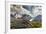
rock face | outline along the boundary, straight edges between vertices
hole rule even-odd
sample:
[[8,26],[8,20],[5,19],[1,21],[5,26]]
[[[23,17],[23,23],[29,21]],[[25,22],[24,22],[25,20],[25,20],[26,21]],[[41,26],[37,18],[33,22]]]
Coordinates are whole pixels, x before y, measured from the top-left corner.
[[32,11],[32,6],[28,5],[30,6],[25,5],[22,7],[28,10],[28,11]]
[[24,20],[28,20],[29,21],[32,17],[28,15],[24,14],[26,15],[23,15],[22,19]]

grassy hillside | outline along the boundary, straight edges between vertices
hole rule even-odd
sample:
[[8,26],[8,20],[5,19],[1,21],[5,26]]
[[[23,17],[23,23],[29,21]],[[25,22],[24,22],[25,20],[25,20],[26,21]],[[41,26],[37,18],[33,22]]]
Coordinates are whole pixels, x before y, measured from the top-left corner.
[[41,21],[39,21],[35,20],[31,22],[29,21],[24,21],[20,19],[19,20],[15,20],[11,21],[11,26],[10,24],[11,28],[10,26],[11,29],[15,29],[18,28],[16,29],[21,28],[41,28],[42,26],[42,25]]

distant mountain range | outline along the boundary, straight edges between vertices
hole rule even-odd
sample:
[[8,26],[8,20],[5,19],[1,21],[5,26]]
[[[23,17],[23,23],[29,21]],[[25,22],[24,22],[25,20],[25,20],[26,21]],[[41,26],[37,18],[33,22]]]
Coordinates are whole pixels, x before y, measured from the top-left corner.
[[42,15],[38,15],[37,18],[36,16],[34,20],[38,20],[41,21],[42,19]]

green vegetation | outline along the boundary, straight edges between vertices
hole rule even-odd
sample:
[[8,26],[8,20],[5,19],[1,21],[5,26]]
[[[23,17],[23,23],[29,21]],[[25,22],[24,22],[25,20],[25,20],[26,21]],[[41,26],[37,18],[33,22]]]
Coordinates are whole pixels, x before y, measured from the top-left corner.
[[41,28],[42,26],[42,22],[40,21],[35,20],[31,22],[29,21],[17,20],[13,20],[15,21],[11,21],[11,26],[10,24],[11,27],[9,28],[14,29],[25,28]]

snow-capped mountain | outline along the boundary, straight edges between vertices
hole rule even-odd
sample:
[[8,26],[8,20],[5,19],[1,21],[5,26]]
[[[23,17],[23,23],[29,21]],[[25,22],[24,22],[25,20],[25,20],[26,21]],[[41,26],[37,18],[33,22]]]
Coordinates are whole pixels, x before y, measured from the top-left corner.
[[[16,13],[14,14],[13,14],[15,18],[18,17],[16,18],[20,17],[19,18],[23,17],[24,18],[23,19],[32,21],[33,20],[37,18],[38,19],[42,17],[38,15],[41,15],[41,6],[24,6],[26,7],[20,6],[16,7],[16,6],[12,8],[13,9],[14,8],[13,13]],[[25,13],[26,15],[24,17],[23,16]],[[12,15],[12,12],[11,13]]]

